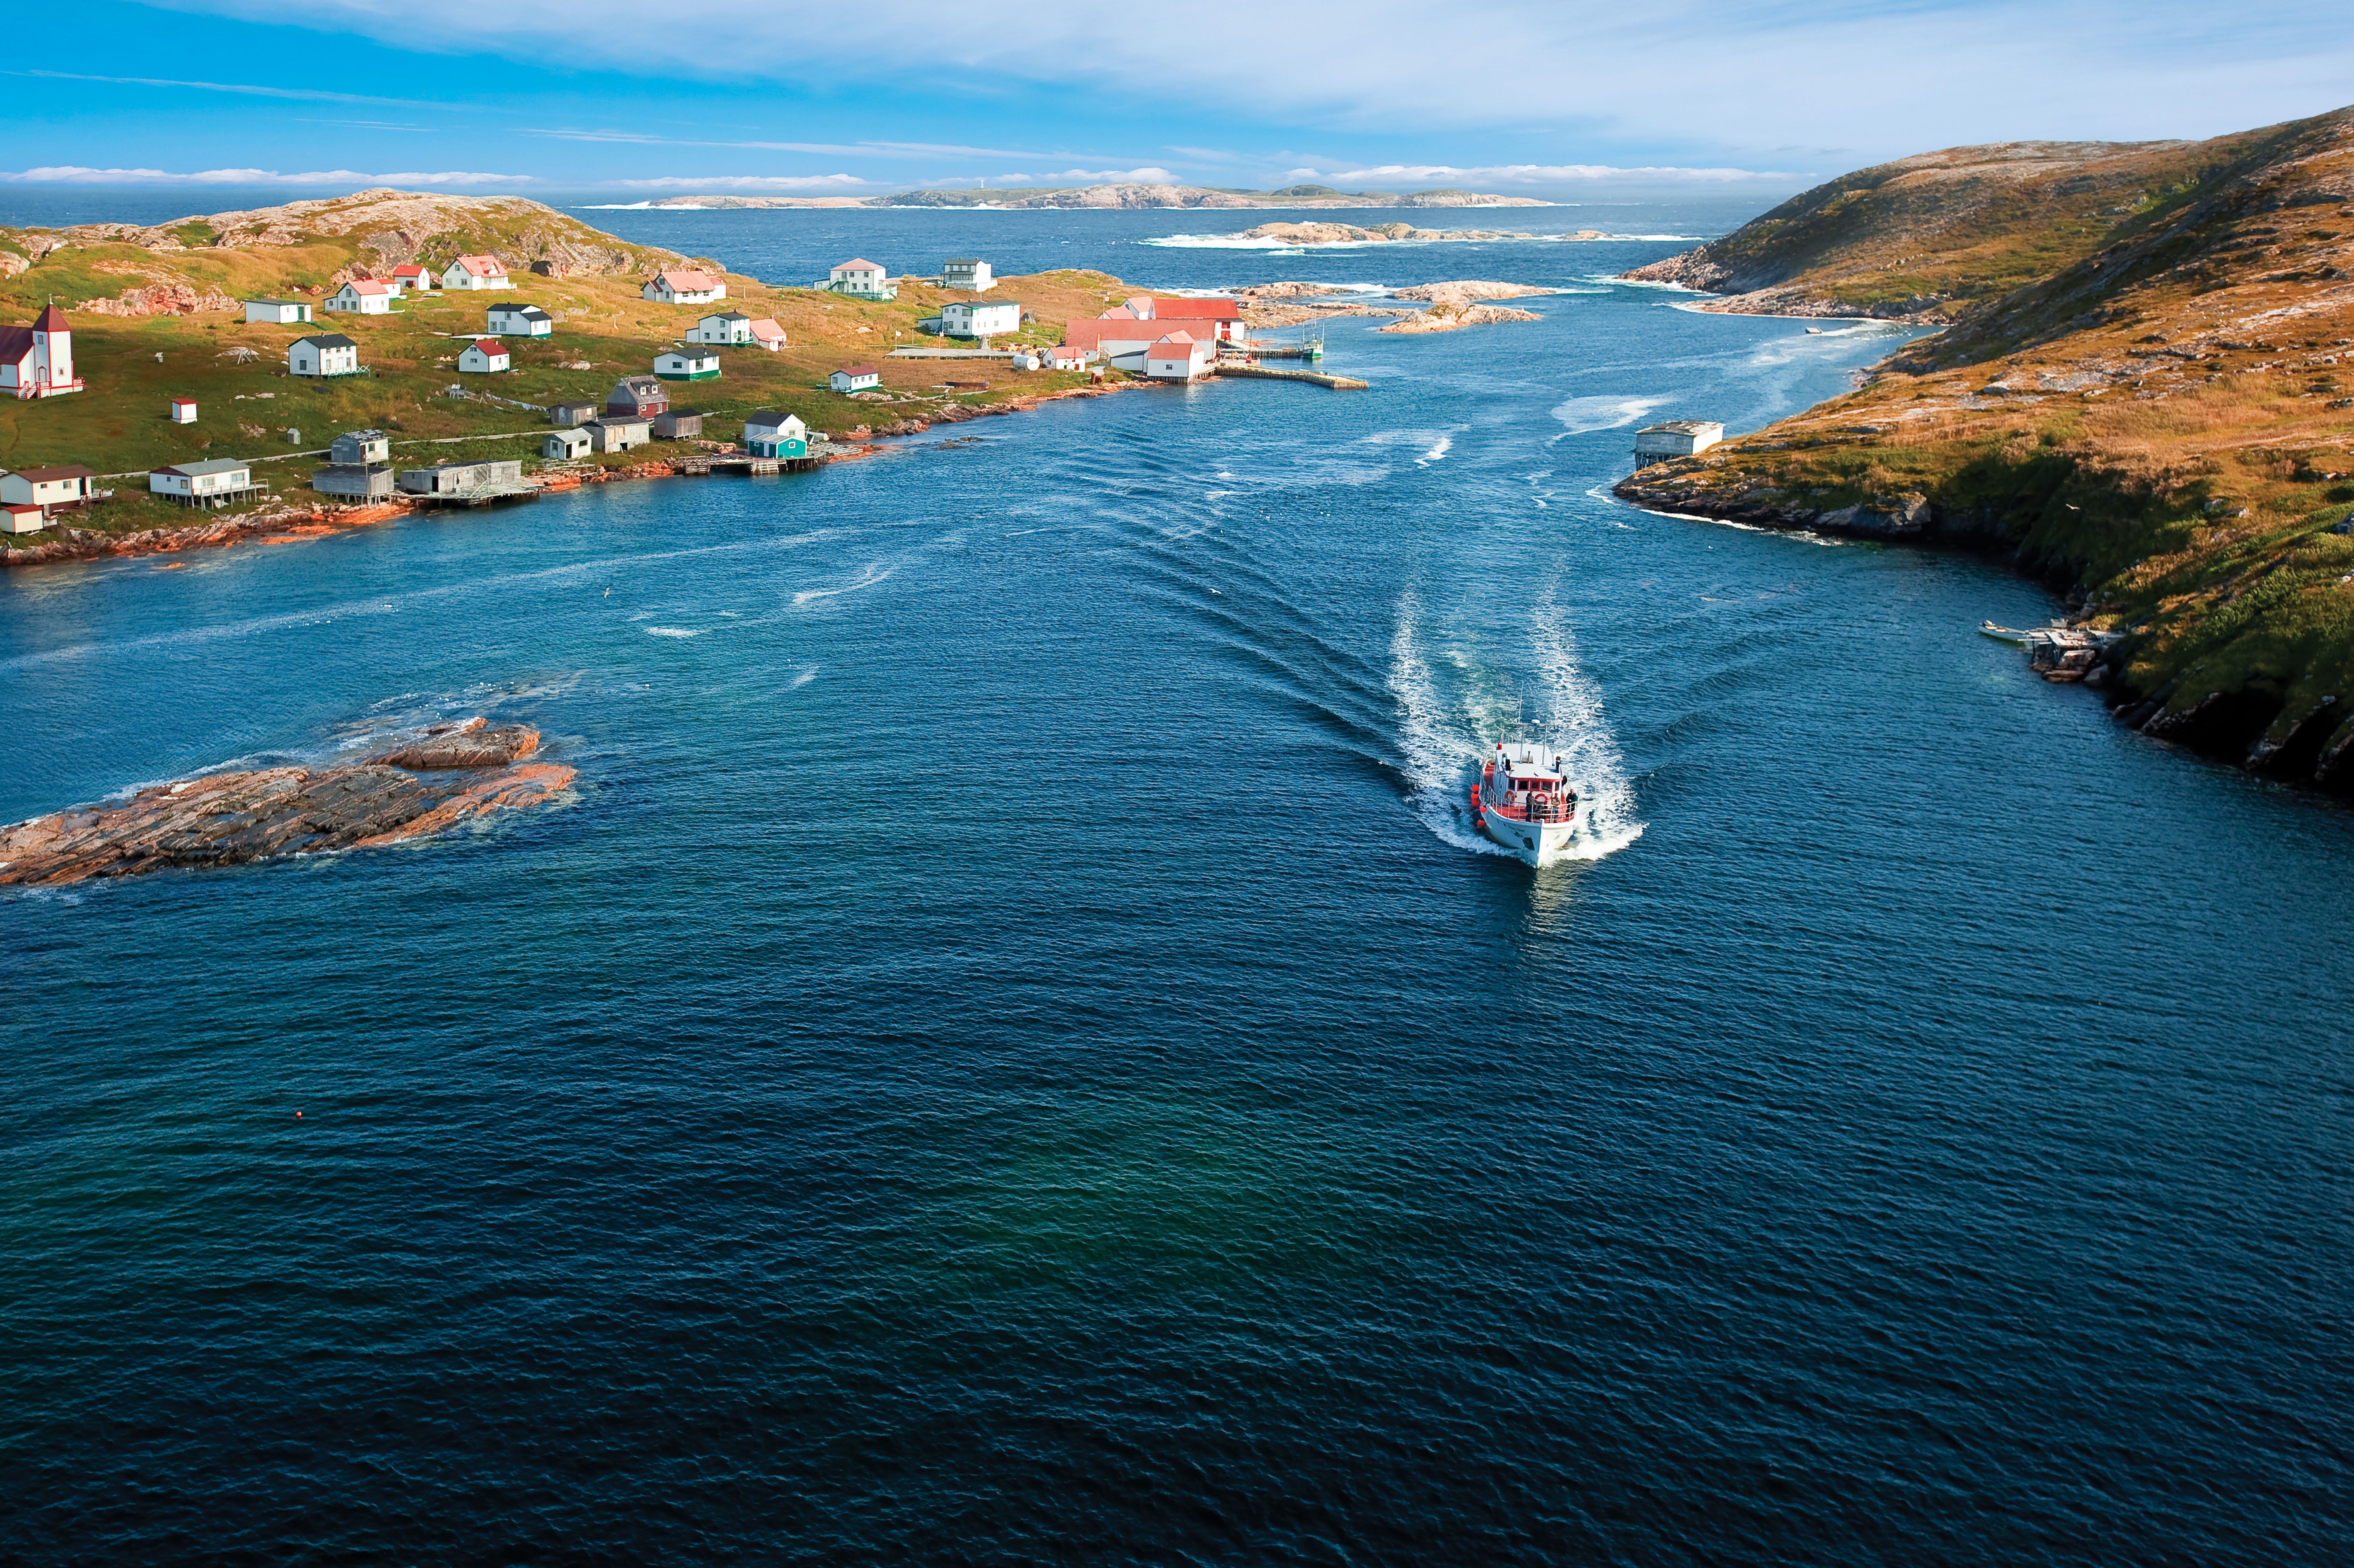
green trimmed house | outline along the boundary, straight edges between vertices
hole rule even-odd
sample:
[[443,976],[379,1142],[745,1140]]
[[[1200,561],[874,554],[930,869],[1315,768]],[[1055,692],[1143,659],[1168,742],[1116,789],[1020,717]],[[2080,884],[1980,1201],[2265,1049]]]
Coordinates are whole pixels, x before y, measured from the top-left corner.
[[697,347],[668,351],[659,355],[654,362],[654,374],[662,379],[671,381],[695,381],[717,378],[721,373],[719,356],[706,348]]

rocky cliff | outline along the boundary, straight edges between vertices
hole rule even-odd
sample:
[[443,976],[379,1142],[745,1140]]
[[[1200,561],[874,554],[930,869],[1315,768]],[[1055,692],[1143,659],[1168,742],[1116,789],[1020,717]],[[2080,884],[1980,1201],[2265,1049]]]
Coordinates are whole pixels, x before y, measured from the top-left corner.
[[[1701,456],[1645,468],[1618,487],[1621,496],[1662,510],[1854,536],[1952,543],[1993,552],[2065,591],[2085,628],[2111,633],[2094,685],[2136,727],[2282,777],[2354,789],[2354,109],[2148,155],[2190,175],[2127,203],[2098,234],[2081,235],[2067,202],[2047,209],[2056,232],[2015,229],[2016,254],[1992,257],[1975,282],[2032,271],[2019,286],[1978,295],[1955,325],[1902,349],[1855,391]],[[1973,208],[1984,196],[1966,164],[1954,186]],[[1818,260],[1823,277],[1853,264],[1834,248]]]
[[1726,296],[1703,307],[1725,312],[1818,316],[1865,316],[1936,323],[1953,321],[1970,306],[2041,278],[2098,248],[2114,228],[2164,204],[2244,152],[2257,132],[2200,143],[2123,143],[2024,142],[1941,150],[1847,174],[1794,197],[1721,239],[1625,274],[1628,279],[1675,283]]

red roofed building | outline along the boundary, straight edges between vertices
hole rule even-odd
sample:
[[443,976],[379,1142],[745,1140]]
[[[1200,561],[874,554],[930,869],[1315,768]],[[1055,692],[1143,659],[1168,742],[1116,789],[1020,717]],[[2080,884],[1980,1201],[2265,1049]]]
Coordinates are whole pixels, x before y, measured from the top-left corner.
[[75,375],[70,328],[63,313],[51,302],[32,325],[0,327],[0,393],[22,399],[40,398],[83,390],[84,383]]
[[408,263],[393,268],[390,280],[403,290],[421,293],[429,292],[435,285],[434,274],[430,269],[417,263]]
[[1123,316],[1071,321],[1066,324],[1065,347],[1099,352],[1104,361],[1115,368],[1141,372],[1145,367],[1145,351],[1166,333],[1161,326]]
[[825,288],[837,292],[872,299],[896,299],[896,286],[889,282],[883,267],[864,259],[854,259],[832,268]]
[[443,270],[440,281],[444,289],[486,290],[513,287],[504,264],[495,258],[488,255],[464,255],[458,258]]
[[1198,340],[1184,331],[1175,331],[1158,340],[1145,351],[1143,368],[1148,378],[1191,381],[1208,373],[1215,352],[1209,341]]
[[716,302],[726,298],[726,286],[723,279],[703,270],[664,270],[642,287],[642,297],[648,301],[674,304],[697,304]]
[[1237,341],[1243,330],[1241,307],[1232,298],[1164,298],[1153,301],[1151,319],[1163,323],[1182,323],[1185,330],[1196,336],[1206,336],[1219,342]]
[[457,366],[461,372],[475,373],[506,372],[512,367],[509,349],[501,339],[485,337],[473,340],[461,354]]

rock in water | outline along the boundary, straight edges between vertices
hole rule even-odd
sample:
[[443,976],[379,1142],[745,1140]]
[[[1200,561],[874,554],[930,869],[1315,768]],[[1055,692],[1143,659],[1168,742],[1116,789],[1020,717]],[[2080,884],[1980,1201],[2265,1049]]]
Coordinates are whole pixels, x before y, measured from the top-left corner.
[[173,868],[238,864],[277,856],[391,844],[440,831],[472,815],[547,801],[576,777],[570,767],[525,761],[538,749],[539,734],[525,726],[489,726],[481,717],[442,727],[356,764],[321,768],[287,767],[208,775],[143,789],[125,802],[79,807],[0,829],[0,885],[49,885]]

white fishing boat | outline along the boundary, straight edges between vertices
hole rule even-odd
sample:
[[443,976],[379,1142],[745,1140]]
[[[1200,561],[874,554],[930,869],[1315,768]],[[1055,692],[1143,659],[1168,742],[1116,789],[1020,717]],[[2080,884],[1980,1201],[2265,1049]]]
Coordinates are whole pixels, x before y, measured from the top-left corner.
[[1486,760],[1480,783],[1473,787],[1469,802],[1475,818],[1487,836],[1534,866],[1562,859],[1574,839],[1578,801],[1575,791],[1567,781],[1564,757],[1552,747],[1532,744],[1499,743]]

